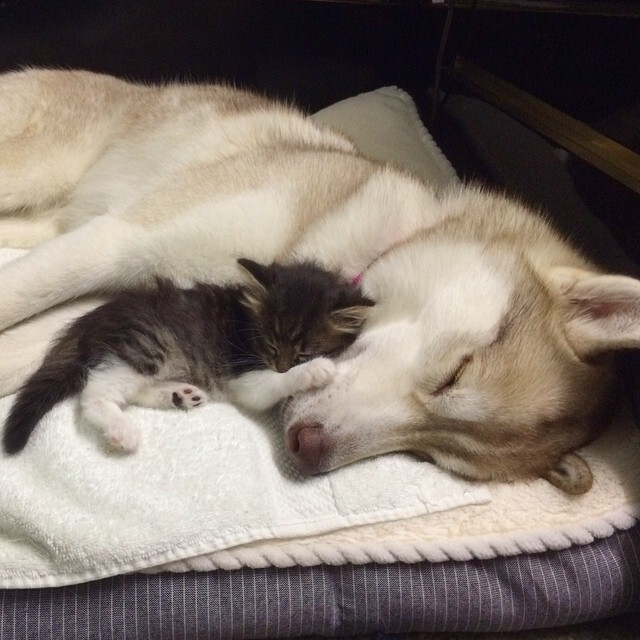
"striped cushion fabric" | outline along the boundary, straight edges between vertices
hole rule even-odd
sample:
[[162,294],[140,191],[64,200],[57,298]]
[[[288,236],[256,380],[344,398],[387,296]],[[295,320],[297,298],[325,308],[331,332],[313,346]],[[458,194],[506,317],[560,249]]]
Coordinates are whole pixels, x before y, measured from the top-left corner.
[[413,631],[502,631],[566,625],[613,615],[640,607],[640,523],[632,528],[586,545],[559,551],[474,561],[383,565],[378,564],[255,569],[177,574],[129,575],[63,588],[0,591],[0,638],[103,639],[150,638],[261,638],[294,637],[316,634],[335,636],[379,632],[398,633]]

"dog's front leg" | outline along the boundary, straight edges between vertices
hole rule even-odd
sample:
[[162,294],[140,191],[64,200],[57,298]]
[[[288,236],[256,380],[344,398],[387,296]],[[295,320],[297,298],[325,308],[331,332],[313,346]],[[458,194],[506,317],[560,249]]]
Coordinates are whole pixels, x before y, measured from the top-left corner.
[[53,239],[1,267],[0,272],[0,329],[4,329],[60,303],[94,292],[106,292],[142,283],[149,279],[149,270],[144,261],[136,259],[143,250],[138,251],[137,243],[142,244],[139,229],[135,230],[120,218],[113,216],[103,216],[92,220],[75,230]]

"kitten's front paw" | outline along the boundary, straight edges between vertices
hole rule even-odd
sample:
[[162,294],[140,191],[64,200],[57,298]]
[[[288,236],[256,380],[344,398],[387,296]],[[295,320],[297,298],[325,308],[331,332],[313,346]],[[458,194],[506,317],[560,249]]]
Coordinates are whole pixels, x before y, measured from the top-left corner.
[[336,366],[332,361],[326,358],[317,358],[307,363],[298,366],[303,367],[300,373],[300,391],[306,391],[325,386],[333,380],[337,371]]
[[208,400],[207,394],[195,386],[183,384],[176,387],[176,389],[172,391],[171,398],[173,405],[184,410],[188,410],[205,404]]

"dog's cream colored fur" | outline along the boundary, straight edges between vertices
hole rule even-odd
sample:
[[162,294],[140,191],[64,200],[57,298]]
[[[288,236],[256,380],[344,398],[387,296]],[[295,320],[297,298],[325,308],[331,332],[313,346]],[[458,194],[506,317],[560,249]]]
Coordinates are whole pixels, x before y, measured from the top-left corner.
[[589,489],[592,474],[575,451],[603,429],[616,387],[611,351],[639,345],[640,282],[623,276],[601,274],[544,223],[540,217],[515,201],[466,186],[439,198],[414,176],[363,158],[347,138],[317,126],[295,110],[228,87],[191,85],[141,86],[86,72],[29,70],[0,77],[0,244],[35,249],[0,269],[0,364],[0,391],[10,393],[39,362],[53,332],[92,303],[73,303],[52,311],[46,310],[83,296],[148,284],[157,273],[185,285],[197,280],[229,282],[241,277],[234,261],[239,255],[262,261],[311,257],[352,277],[364,271],[363,287],[378,302],[364,333],[339,361],[336,379],[323,389],[294,397],[284,409],[285,435],[292,458],[304,474],[326,471],[361,458],[396,450],[413,451],[468,477],[486,479],[544,477],[567,492],[580,493]]

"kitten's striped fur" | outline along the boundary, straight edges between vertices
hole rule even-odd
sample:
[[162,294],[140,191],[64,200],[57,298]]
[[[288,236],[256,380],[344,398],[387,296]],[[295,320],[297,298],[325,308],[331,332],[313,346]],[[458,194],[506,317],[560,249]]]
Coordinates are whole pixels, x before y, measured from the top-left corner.
[[158,278],[155,289],[141,292],[125,292],[76,320],[61,334],[38,369],[21,388],[7,420],[3,436],[4,449],[11,454],[23,449],[37,424],[58,402],[80,393],[83,416],[103,430],[110,444],[125,450],[135,450],[139,434],[121,410],[129,404],[162,408],[193,408],[211,399],[230,398],[248,408],[263,409],[286,395],[327,381],[333,371],[330,362],[309,362],[322,355],[337,355],[354,341],[364,321],[366,309],[373,304],[360,290],[337,274],[309,262],[262,265],[244,258],[238,261],[250,276],[249,284],[225,287],[200,283],[189,289],[180,289],[167,280]]

